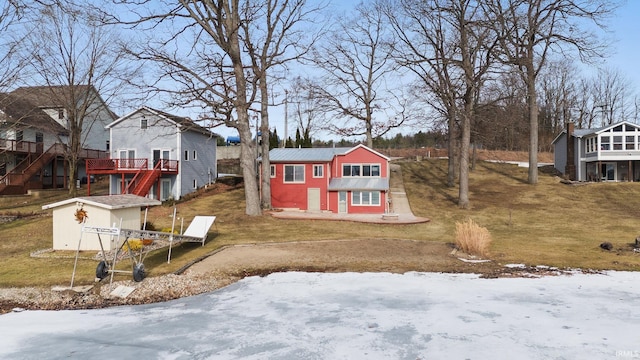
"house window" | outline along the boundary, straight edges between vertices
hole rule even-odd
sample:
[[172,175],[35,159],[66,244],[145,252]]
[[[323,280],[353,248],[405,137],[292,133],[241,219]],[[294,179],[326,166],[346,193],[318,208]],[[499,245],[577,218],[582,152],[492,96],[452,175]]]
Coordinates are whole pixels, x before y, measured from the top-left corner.
[[625,144],[625,150],[635,150],[635,136],[626,136],[625,139],[626,139]]
[[186,150],[184,152],[184,161],[189,161],[189,152],[190,151]]
[[352,191],[352,205],[371,206],[375,206],[380,205],[380,191]]
[[60,108],[62,109],[58,109],[58,119],[60,120],[64,119],[64,109]]
[[623,148],[623,136],[613,136],[613,150],[622,150]]
[[110,149],[110,140],[106,140],[106,151],[109,151]]
[[322,165],[313,165],[313,177],[316,178],[322,178],[323,176],[323,172],[324,166]]
[[271,178],[275,178],[276,176],[276,166],[274,165],[270,165],[270,176]]
[[193,150],[192,156],[192,160],[197,160],[197,151],[195,150]]
[[610,150],[610,137],[608,136],[602,136],[600,140],[601,146],[600,144],[600,149],[603,150]]
[[299,183],[304,182],[304,165],[284,165],[284,182],[295,183]]
[[140,124],[140,128],[143,129],[147,129],[148,125],[148,120],[146,118],[142,118]]
[[23,139],[24,135],[23,130],[18,130],[16,133],[16,141],[19,141],[17,142],[23,141]]
[[343,177],[380,177],[380,164],[343,164]]
[[197,189],[198,188],[197,179],[194,179],[193,182],[193,189]]

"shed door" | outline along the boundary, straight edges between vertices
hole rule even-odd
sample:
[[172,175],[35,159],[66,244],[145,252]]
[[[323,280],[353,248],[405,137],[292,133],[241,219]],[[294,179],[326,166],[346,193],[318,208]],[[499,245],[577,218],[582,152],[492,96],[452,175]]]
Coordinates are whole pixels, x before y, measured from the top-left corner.
[[320,211],[320,189],[318,188],[308,188],[308,203],[307,210],[310,211]]
[[338,212],[341,213],[347,213],[347,192],[345,191],[340,191],[338,194]]

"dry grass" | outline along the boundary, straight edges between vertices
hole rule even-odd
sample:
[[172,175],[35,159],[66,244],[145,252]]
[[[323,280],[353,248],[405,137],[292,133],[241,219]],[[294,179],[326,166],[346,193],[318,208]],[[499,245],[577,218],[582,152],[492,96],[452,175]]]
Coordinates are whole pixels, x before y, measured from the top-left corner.
[[[632,243],[640,233],[640,183],[600,183],[577,186],[562,184],[554,174],[542,170],[536,186],[526,184],[527,169],[507,164],[480,162],[470,176],[470,210],[458,209],[456,202],[458,189],[446,187],[446,160],[431,160],[401,163],[407,195],[414,213],[431,219],[430,223],[410,225],[365,224],[310,220],[279,220],[269,216],[251,217],[245,215],[244,193],[241,188],[224,192],[209,191],[196,198],[177,204],[178,225],[184,220],[184,227],[196,215],[217,215],[217,220],[204,247],[190,242],[174,248],[171,263],[167,265],[165,249],[148,256],[144,263],[151,276],[170,273],[225,245],[310,240],[349,239],[409,239],[455,244],[456,223],[472,218],[490,232],[492,240],[489,250],[492,260],[500,264],[514,263],[598,269],[640,270],[640,254],[632,251]],[[56,197],[37,199],[25,197],[0,199],[0,213],[20,211],[44,215],[25,218],[0,226],[0,286],[46,286],[69,283],[74,259],[42,259],[29,257],[31,252],[52,247],[52,218],[49,213],[39,210],[42,204],[58,201],[66,195],[61,193]],[[149,219],[156,229],[171,228],[173,206],[157,206],[149,212]],[[80,283],[93,281],[96,261],[80,260],[76,280]],[[598,248],[603,241],[610,241],[615,249],[609,252]],[[74,238],[80,234],[68,234]]]
[[487,229],[475,223],[472,219],[469,219],[465,222],[456,222],[455,243],[457,248],[471,255],[483,256],[484,257],[488,255],[489,247],[491,243],[491,235]]

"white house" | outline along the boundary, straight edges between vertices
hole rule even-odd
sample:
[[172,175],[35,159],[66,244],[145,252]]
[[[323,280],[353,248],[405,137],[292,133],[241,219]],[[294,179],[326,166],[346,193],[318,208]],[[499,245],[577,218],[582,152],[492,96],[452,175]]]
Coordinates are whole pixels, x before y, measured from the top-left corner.
[[116,247],[115,239],[108,236],[91,233],[81,234],[82,224],[76,220],[75,213],[79,208],[87,212],[86,225],[94,227],[115,227],[130,229],[141,229],[141,208],[162,204],[158,201],[143,197],[127,194],[128,195],[78,197],[42,206],[42,210],[53,209],[53,250],[77,250],[81,236],[80,250],[93,251],[101,251],[100,239],[106,252]]
[[216,135],[187,118],[177,116],[144,106],[118,119],[106,127],[110,132],[110,159],[89,160],[87,166],[89,174],[110,174],[110,194],[122,194],[129,193],[161,200],[174,199],[178,200],[183,196],[215,181],[217,175],[216,152]]
[[574,129],[572,122],[553,140],[554,150],[554,167],[569,178],[578,181],[640,181],[640,125],[624,121],[594,129]]
[[[6,94],[0,94],[0,195],[23,194],[29,189],[52,188],[65,188],[69,185],[67,173],[68,165],[64,159],[65,145],[68,141],[68,120],[70,111],[81,112],[83,119],[81,141],[82,149],[78,155],[79,159],[105,157],[109,146],[108,130],[104,127],[117,118],[108,108],[95,89],[90,86],[38,86],[36,87],[22,87]],[[78,180],[85,176],[84,160],[77,165]]]

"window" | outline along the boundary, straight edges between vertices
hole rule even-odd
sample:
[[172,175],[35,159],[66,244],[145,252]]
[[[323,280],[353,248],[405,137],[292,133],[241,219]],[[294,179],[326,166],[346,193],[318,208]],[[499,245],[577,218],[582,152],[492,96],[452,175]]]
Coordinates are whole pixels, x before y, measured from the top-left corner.
[[140,128],[143,129],[147,129],[148,125],[148,121],[147,119],[143,117],[141,120],[140,124]]
[[595,152],[596,150],[595,142],[596,138],[592,138],[587,138],[586,141],[586,152],[589,153]]
[[615,136],[613,137],[614,141],[613,146],[613,150],[622,150],[623,148],[623,136]]
[[323,176],[323,172],[324,166],[322,165],[313,165],[313,177],[316,178],[322,178]]
[[343,164],[343,177],[380,177],[380,164]]
[[193,181],[193,189],[197,189],[198,188],[197,181],[195,178]]
[[194,150],[193,149],[192,160],[197,160],[197,152],[198,151]]
[[380,191],[352,191],[352,205],[373,206],[380,205]]
[[284,165],[284,182],[304,182],[304,165]]
[[184,161],[189,161],[189,152],[190,151],[186,150],[184,152]]
[[64,119],[64,109],[60,108],[62,109],[58,109],[58,119],[60,120]]
[[610,150],[610,137],[608,136],[602,136],[600,140],[601,146],[600,144],[600,149],[603,150]]
[[626,139],[625,144],[625,150],[635,150],[635,136],[626,136],[625,139]]
[[110,140],[106,140],[106,151],[109,151],[110,149]]
[[275,178],[276,174],[276,169],[275,165],[270,165],[270,176],[271,178]]

